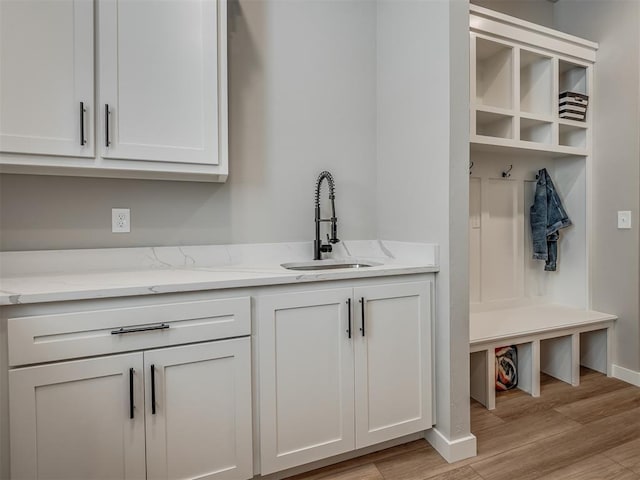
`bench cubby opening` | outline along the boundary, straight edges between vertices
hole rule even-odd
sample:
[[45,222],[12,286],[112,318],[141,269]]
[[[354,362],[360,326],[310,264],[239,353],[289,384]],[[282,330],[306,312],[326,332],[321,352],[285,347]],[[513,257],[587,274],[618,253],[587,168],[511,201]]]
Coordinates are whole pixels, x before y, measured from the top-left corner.
[[612,337],[608,333],[607,329],[602,329],[591,331],[580,333],[580,365],[607,375],[611,376],[611,345]]

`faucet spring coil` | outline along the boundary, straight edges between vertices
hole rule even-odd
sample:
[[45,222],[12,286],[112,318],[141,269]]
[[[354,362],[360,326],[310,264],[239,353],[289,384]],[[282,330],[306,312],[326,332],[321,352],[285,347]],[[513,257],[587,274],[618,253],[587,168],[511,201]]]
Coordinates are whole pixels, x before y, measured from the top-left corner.
[[319,175],[316,183],[315,200],[315,204],[318,205],[320,200],[320,190],[321,184],[323,179],[326,179],[329,186],[329,197],[331,200],[335,199],[335,185],[334,180],[332,174],[328,171],[322,171]]

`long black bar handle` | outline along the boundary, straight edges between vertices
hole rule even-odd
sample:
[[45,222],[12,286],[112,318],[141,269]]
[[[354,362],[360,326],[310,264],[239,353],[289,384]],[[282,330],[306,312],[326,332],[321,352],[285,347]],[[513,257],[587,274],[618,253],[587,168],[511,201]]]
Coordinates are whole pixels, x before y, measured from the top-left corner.
[[80,145],[82,146],[86,145],[87,141],[85,135],[85,114],[86,110],[84,106],[84,102],[80,102]]
[[109,131],[110,115],[109,104],[105,104],[105,116],[104,120],[105,126],[105,147],[109,147],[111,143],[110,138],[110,129]]
[[362,333],[363,338],[365,335],[365,301],[364,297],[361,297],[360,301],[361,305],[361,315],[362,313],[361,322],[361,326],[360,330]]
[[162,323],[162,324],[145,327],[140,327],[126,328],[122,327],[119,329],[110,331],[112,335],[117,335],[133,333],[147,332],[157,330],[162,330],[171,328],[169,324]]
[[345,302],[347,303],[348,313],[348,327],[347,331],[348,337],[350,340],[352,336],[352,313],[351,302],[351,298],[350,298]]
[[135,372],[134,368],[130,368],[129,371],[129,401],[130,419],[134,419],[134,372]]
[[151,378],[151,406],[152,414],[155,415],[156,413],[156,399],[155,378],[155,366],[153,363],[150,368]]

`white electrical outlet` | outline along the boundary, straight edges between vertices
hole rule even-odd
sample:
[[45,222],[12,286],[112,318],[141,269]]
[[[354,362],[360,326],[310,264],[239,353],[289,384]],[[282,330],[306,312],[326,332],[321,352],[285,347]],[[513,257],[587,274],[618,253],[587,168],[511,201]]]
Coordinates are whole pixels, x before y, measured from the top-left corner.
[[122,208],[112,208],[112,233],[130,233],[130,209]]

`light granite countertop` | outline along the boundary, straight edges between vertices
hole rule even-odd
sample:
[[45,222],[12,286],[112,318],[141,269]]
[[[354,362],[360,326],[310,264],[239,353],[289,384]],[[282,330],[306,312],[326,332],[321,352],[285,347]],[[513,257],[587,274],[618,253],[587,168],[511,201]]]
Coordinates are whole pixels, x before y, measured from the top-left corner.
[[310,261],[312,252],[312,242],[260,244],[127,248],[17,252],[0,252],[0,305],[9,305],[195,291],[299,283],[382,276],[438,272],[438,245],[388,241],[366,240],[344,242],[334,245],[334,251],[328,258],[380,263],[369,268],[304,271],[294,271],[283,268],[280,263]]

